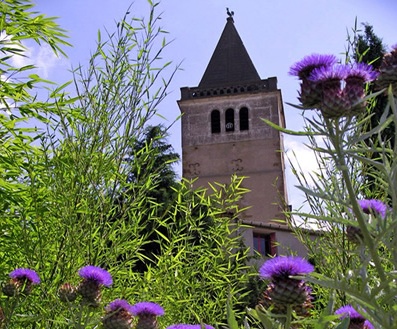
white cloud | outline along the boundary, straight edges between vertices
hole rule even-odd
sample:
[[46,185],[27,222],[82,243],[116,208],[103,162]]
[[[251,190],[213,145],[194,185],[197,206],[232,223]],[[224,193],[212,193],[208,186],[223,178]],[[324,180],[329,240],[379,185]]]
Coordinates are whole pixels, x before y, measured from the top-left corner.
[[[7,70],[7,68],[3,66],[6,70],[1,71],[0,78],[3,81],[16,81],[21,80],[23,81],[27,79],[28,75],[35,73],[44,79],[48,79],[51,75],[51,71],[61,67],[63,69],[69,64],[66,59],[56,56],[50,47],[46,44],[39,45],[32,42],[23,42],[22,44],[12,41],[10,36],[4,32],[0,32],[0,48],[9,47],[17,50],[19,49],[23,55],[14,54],[11,52],[5,53],[11,56],[8,64],[16,68],[20,68],[29,65],[35,66],[35,68],[33,69],[21,72],[11,71]],[[17,106],[12,99],[5,99],[9,108],[13,108]],[[4,105],[0,109],[9,113],[8,109]]]
[[[287,162],[287,167],[291,172],[293,168],[298,171],[299,175],[304,175],[310,185],[312,181],[311,175],[319,172],[319,165],[317,161],[316,157],[314,153],[309,147],[304,144],[308,142],[303,138],[297,138],[294,136],[286,136],[284,143],[284,147],[286,152]],[[321,139],[317,141],[321,143]],[[293,175],[292,171],[290,175]]]
[[51,71],[55,69],[60,67],[65,68],[69,65],[68,61],[62,57],[58,57],[53,51],[49,45],[45,44],[36,48],[32,55],[32,58],[38,70],[38,74],[45,79],[49,77]]
[[[60,67],[65,68],[69,65],[69,61],[62,57],[57,56],[53,51],[49,45],[45,44],[38,45],[38,44],[30,42],[25,42],[21,44],[15,43],[12,44],[13,49],[14,48],[23,50],[23,55],[13,54],[10,60],[12,65],[18,68],[29,65],[33,65],[36,67],[35,71],[41,78],[48,79],[48,78],[53,70]],[[5,42],[10,41],[10,37],[3,32],[0,32],[0,41]],[[34,72],[32,70],[29,74]]]
[[[308,142],[307,138],[292,136],[285,136],[284,145],[286,160],[286,176],[287,182],[289,203],[292,205],[293,209],[298,209],[304,205],[305,201],[305,196],[303,192],[295,186],[301,185],[298,178],[304,181],[303,185],[306,187],[314,187],[314,181],[321,170],[318,161],[318,159],[313,151],[306,145]],[[316,143],[320,146],[324,146],[324,143],[321,137],[316,138]]]
[[[285,136],[284,143],[286,162],[286,175],[288,194],[288,201],[291,206],[293,211],[299,210],[301,212],[310,212],[310,208],[306,202],[305,194],[299,189],[296,186],[300,185],[299,181],[296,175],[293,171],[294,170],[298,171],[298,176],[305,176],[310,186],[313,181],[310,175],[319,170],[314,152],[305,145],[306,138],[296,138],[296,136]],[[294,215],[292,218],[294,225],[305,227],[309,229],[315,229],[316,225],[302,219],[298,216]]]
[[[288,193],[289,204],[291,204],[293,211],[297,211],[303,213],[312,213],[311,209],[309,205],[306,201],[306,197],[303,191],[296,187],[297,186],[301,185],[297,177],[304,178],[303,186],[309,188],[314,187],[314,180],[318,180],[317,175],[321,173],[320,176],[325,175],[324,170],[321,171],[321,163],[319,163],[320,156],[315,154],[305,143],[307,144],[308,142],[307,138],[298,138],[295,136],[285,136],[284,144],[286,157],[286,174]],[[315,229],[319,228],[317,221],[308,219],[302,220],[299,216],[295,215],[294,218],[296,225],[302,225],[307,228]],[[321,147],[326,147],[322,137],[315,137],[315,143]],[[297,171],[297,174],[293,173],[293,169]]]

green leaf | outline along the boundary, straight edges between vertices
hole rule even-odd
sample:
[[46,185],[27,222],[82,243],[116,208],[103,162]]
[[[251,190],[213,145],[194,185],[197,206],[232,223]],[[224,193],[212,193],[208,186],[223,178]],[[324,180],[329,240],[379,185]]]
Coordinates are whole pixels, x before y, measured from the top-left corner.
[[230,300],[231,300],[230,295],[227,302],[227,320],[229,328],[230,329],[239,329],[239,327],[236,319],[235,316],[234,312],[232,308]]
[[43,79],[39,76],[36,74],[31,74],[30,73],[29,78],[36,82],[42,82],[50,84],[55,84],[55,83],[49,80]]
[[318,135],[320,134],[312,132],[304,131],[295,131],[284,128],[278,125],[267,119],[263,118],[260,119],[263,121],[271,127],[281,132],[289,135],[302,136],[313,136]]
[[350,320],[347,316],[346,318],[344,318],[341,322],[335,329],[347,329],[349,328]]
[[274,327],[273,323],[271,318],[267,316],[267,315],[264,311],[262,306],[258,305],[255,309],[256,310],[256,314],[262,324],[264,328],[265,329],[273,329]]

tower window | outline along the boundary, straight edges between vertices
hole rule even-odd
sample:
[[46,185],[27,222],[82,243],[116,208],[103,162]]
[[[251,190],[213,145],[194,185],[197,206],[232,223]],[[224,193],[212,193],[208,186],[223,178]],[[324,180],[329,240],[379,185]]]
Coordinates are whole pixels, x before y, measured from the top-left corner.
[[226,132],[230,132],[234,131],[234,110],[230,108],[226,110],[225,115],[225,128]]
[[244,107],[242,108],[241,108],[239,112],[240,130],[241,131],[245,130],[249,130],[249,121],[248,112],[248,108]]
[[217,110],[213,110],[211,113],[211,132],[214,133],[220,133],[220,112]]
[[264,256],[272,256],[276,255],[277,252],[276,241],[275,233],[262,233],[254,232],[253,234],[253,238],[254,250]]

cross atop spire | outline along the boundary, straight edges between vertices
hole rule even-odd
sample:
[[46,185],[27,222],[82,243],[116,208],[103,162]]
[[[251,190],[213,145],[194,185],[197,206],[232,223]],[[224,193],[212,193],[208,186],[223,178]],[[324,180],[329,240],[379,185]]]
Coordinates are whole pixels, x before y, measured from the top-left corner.
[[234,17],[234,11],[229,11],[229,8],[226,8],[227,13],[228,17],[227,20],[232,20],[234,23],[233,15]]

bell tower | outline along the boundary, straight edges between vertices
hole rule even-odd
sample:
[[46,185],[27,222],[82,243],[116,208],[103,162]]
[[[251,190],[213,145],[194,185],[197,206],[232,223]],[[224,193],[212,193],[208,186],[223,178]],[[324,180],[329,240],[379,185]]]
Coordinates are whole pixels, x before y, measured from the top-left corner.
[[198,87],[181,87],[181,98],[178,102],[182,115],[182,162],[183,176],[187,178],[197,178],[195,186],[206,186],[210,182],[228,183],[233,173],[247,177],[243,182],[244,187],[250,190],[244,197],[243,206],[251,207],[243,213],[243,221],[254,227],[244,233],[246,243],[265,256],[270,254],[281,253],[288,249],[296,250],[300,255],[302,247],[289,230],[281,204],[287,200],[286,194],[282,135],[263,121],[262,117],[284,127],[285,122],[281,91],[277,87],[277,77],[261,79],[236,29],[232,13],[228,12],[227,22]]

